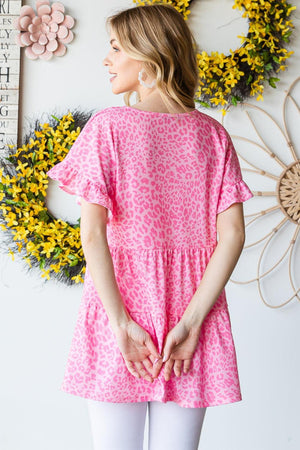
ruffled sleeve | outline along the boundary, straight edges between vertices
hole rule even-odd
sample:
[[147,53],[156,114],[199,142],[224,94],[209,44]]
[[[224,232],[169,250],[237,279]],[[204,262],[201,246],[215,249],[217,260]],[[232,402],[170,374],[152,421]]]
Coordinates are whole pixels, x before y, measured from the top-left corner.
[[90,203],[95,203],[104,206],[113,212],[113,204],[115,180],[115,161],[113,143],[113,137],[111,132],[109,119],[104,109],[92,116],[83,128],[64,160],[56,165],[46,173],[49,177],[59,182],[59,187],[69,193],[84,199]]
[[243,180],[239,160],[231,139],[226,131],[226,150],[224,164],[223,168],[221,188],[219,194],[217,209],[217,214],[225,210],[234,203],[243,202],[253,197],[253,195],[247,184]]

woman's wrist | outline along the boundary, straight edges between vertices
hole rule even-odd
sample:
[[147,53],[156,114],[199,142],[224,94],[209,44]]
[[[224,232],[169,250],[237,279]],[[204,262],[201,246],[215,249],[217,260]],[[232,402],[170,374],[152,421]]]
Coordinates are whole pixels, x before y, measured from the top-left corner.
[[181,320],[189,329],[193,329],[197,331],[197,330],[201,328],[204,319],[203,315],[199,309],[199,305],[196,304],[196,300],[197,299],[193,298],[192,299],[185,311],[181,319]]
[[118,313],[118,315],[113,317],[109,317],[109,321],[112,328],[114,332],[120,328],[125,327],[132,321],[132,319],[126,308],[124,307],[120,313]]

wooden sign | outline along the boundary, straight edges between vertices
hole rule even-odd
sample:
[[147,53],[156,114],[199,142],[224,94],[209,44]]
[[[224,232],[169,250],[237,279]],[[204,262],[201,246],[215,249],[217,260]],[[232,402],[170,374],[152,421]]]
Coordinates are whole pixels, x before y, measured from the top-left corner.
[[20,47],[16,45],[15,38],[19,31],[14,28],[14,24],[15,18],[19,16],[21,5],[21,0],[0,0],[0,154],[6,152],[8,144],[17,145],[18,135],[18,121],[19,99],[19,84],[20,62]]

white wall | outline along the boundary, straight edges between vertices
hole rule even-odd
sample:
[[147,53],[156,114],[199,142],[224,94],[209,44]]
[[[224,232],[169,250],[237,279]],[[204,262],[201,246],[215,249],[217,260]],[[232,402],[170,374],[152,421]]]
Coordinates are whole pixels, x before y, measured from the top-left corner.
[[[92,444],[85,400],[59,391],[75,324],[83,286],[69,288],[51,281],[44,284],[38,273],[26,273],[21,262],[1,254],[0,261],[0,344],[1,348],[0,393],[0,450],[92,450]],[[295,300],[280,310],[267,308],[261,301],[255,284],[237,285],[229,282],[226,289],[238,359],[243,402],[208,408],[199,450],[295,450],[300,448],[299,415],[299,328],[300,304]],[[75,39],[68,47],[66,56],[46,62],[23,59],[22,88],[21,97],[23,125],[27,118],[40,117],[43,112],[64,112],[69,108],[102,109],[108,106],[123,105],[123,95],[114,96],[111,92],[107,68],[101,63],[109,48],[104,22],[106,17],[119,9],[134,6],[130,0],[112,0],[108,2],[93,0],[86,2],[64,0],[68,13],[76,18]],[[238,12],[231,11],[233,0],[201,0],[194,5],[190,25],[202,47],[209,51],[213,49],[226,51],[239,45],[236,36],[248,28]],[[293,0],[298,9],[293,18],[296,28],[292,48],[296,52],[288,64],[288,70],[280,75],[281,80],[277,89],[266,88],[263,102],[249,101],[264,108],[282,125],[281,107],[286,89],[299,74],[300,24],[299,0]],[[277,304],[289,293],[289,284],[286,274],[279,271],[264,284],[270,302]],[[226,116],[225,124],[230,132],[251,137],[251,128],[245,117],[245,108],[239,108]],[[243,254],[235,272],[235,278],[246,279],[254,275],[259,248]],[[273,126],[269,121],[258,119],[261,131],[275,151],[286,152],[278,142]],[[269,183],[246,175],[245,179],[253,190],[258,185],[270,190]],[[262,221],[251,232],[251,237],[258,239],[267,224]],[[261,205],[258,198],[245,203],[245,212]],[[280,234],[279,242],[287,242],[291,237],[287,231]],[[72,198],[68,196],[72,216],[78,213]],[[56,192],[56,198],[60,205],[66,205],[66,199]],[[300,118],[294,115],[292,127],[296,128]],[[207,112],[221,121],[220,112]],[[256,160],[263,164],[264,157],[258,153]],[[267,161],[267,168],[271,170],[271,162]],[[34,1],[23,2],[34,6]],[[274,260],[275,254],[273,249],[270,254]],[[237,144],[238,150],[245,148]],[[298,139],[298,158],[300,148]]]

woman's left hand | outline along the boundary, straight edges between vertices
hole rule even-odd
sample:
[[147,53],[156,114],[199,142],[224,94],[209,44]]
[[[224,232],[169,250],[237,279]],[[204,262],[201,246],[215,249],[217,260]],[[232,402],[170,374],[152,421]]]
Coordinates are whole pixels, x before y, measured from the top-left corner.
[[198,344],[201,327],[195,328],[189,327],[186,323],[181,320],[176,325],[166,336],[162,352],[165,361],[164,366],[164,375],[166,382],[170,379],[173,368],[176,376],[180,376],[182,372],[186,373],[189,371],[194,353]]

